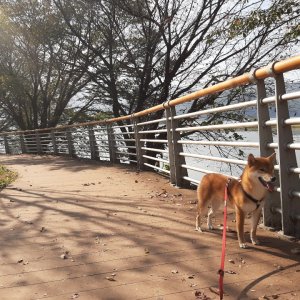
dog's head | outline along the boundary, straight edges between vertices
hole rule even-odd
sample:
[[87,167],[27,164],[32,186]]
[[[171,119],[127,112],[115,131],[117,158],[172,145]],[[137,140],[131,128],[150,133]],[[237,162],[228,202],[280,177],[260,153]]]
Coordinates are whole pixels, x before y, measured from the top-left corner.
[[276,178],[274,175],[274,166],[276,159],[276,153],[274,153],[268,157],[255,157],[251,154],[249,154],[248,159],[249,177],[250,175],[252,179],[255,179],[259,181],[262,185],[264,187],[270,192],[274,191],[274,188],[273,183],[275,182]]

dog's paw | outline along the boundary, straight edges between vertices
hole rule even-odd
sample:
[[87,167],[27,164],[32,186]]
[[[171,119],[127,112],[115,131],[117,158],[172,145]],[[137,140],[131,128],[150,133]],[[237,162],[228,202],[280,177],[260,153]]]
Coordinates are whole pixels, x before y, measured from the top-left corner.
[[260,245],[260,241],[256,239],[251,239],[252,244],[255,245]]
[[197,231],[201,233],[203,232],[201,228],[202,227],[197,227],[196,226],[195,231]]
[[239,244],[240,248],[245,249],[249,248],[248,247],[246,243],[241,243]]

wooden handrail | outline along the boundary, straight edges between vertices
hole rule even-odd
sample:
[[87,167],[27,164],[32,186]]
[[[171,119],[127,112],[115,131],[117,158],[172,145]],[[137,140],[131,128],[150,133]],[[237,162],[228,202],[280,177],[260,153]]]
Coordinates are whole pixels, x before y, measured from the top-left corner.
[[274,76],[274,75],[290,71],[296,69],[300,68],[300,55],[277,62],[275,62],[265,67],[260,68],[256,69],[254,73],[246,73],[242,75],[232,78],[220,83],[211,86],[197,91],[181,97],[171,100],[166,103],[160,104],[144,110],[133,114],[120,117],[113,118],[101,121],[95,121],[70,125],[63,126],[59,126],[52,128],[48,128],[32,130],[20,131],[6,132],[0,133],[2,135],[12,133],[16,134],[23,133],[39,132],[55,130],[62,130],[70,128],[74,128],[78,127],[100,125],[122,121],[130,119],[134,117],[139,117],[162,110],[168,107],[174,106],[200,98],[209,95],[213,94],[236,87],[252,83],[254,78],[257,79],[263,79]]

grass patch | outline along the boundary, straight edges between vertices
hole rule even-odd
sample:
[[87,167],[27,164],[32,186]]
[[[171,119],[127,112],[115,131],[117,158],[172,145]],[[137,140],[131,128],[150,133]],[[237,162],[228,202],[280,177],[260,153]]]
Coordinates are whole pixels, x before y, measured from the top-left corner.
[[0,190],[4,188],[9,184],[14,181],[17,177],[17,173],[9,170],[5,167],[1,165],[0,166]]

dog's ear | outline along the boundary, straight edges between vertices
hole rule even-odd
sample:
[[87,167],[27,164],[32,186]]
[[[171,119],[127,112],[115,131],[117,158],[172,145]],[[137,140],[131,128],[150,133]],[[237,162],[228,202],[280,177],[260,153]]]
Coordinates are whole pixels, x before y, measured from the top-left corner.
[[274,165],[276,161],[276,153],[275,152],[267,158],[273,163]]
[[254,165],[256,160],[254,156],[252,155],[254,154],[249,154],[248,159],[248,164],[250,167]]

